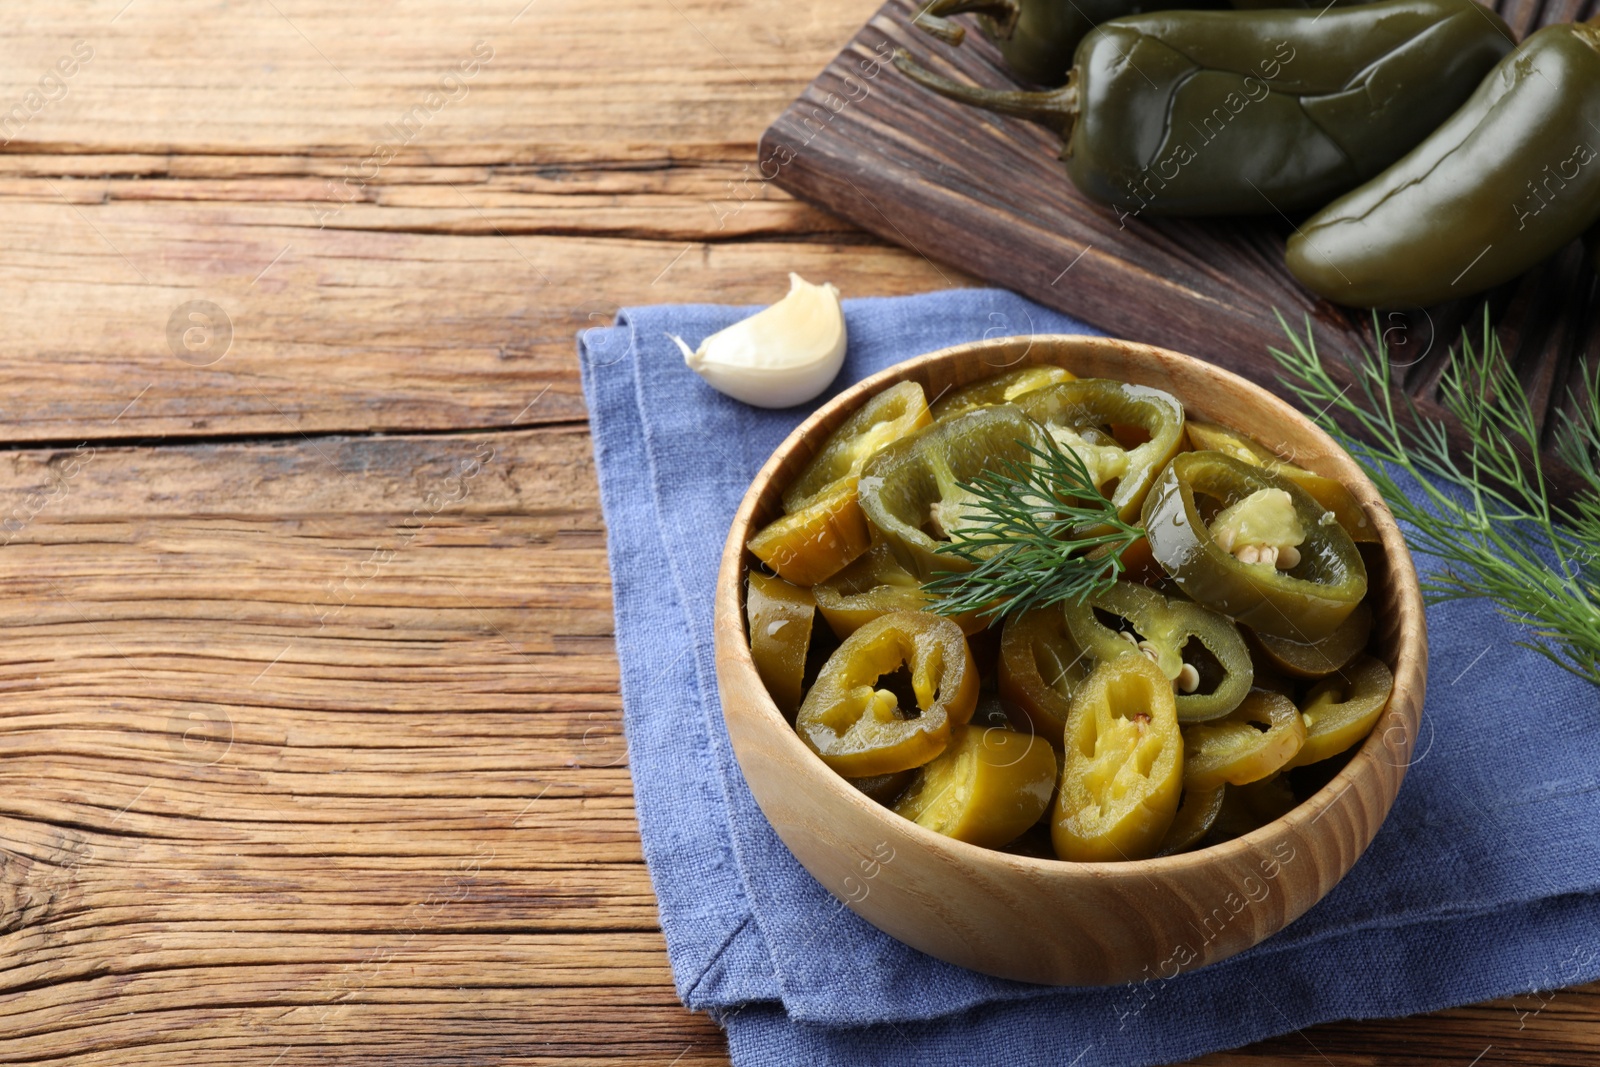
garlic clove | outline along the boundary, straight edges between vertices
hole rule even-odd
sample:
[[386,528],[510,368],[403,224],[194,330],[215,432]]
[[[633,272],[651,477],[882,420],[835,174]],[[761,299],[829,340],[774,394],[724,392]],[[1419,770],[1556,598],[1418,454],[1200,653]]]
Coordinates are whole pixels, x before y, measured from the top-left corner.
[[714,389],[736,399],[762,408],[785,408],[812,400],[826,389],[841,369],[847,343],[847,331],[837,288],[831,284],[813,285],[791,272],[791,291],[777,303],[704,339],[693,351],[682,338],[668,334],[683,353],[687,365]]

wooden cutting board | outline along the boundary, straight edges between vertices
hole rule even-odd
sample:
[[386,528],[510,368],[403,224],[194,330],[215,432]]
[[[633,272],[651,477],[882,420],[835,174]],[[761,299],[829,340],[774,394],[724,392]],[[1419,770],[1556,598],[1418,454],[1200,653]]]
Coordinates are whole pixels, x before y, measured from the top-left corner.
[[[1038,125],[947,101],[913,84],[888,63],[894,47],[904,47],[923,64],[948,77],[989,87],[1012,87],[997,51],[965,16],[966,41],[956,49],[910,26],[914,0],[890,0],[761,138],[760,176],[891,241],[1037,300],[1118,336],[1173,348],[1218,363],[1281,393],[1269,348],[1286,342],[1275,311],[1294,324],[1310,316],[1322,352],[1351,351],[1383,331],[1403,387],[1431,414],[1437,382],[1464,324],[1477,325],[1485,303],[1547,430],[1584,366],[1600,358],[1596,275],[1578,241],[1522,278],[1483,296],[1410,313],[1355,312],[1323,302],[1295,283],[1282,261],[1290,220],[1281,216],[1200,220],[1119,218],[1077,193],[1058,160],[1061,139]],[[1545,24],[1590,17],[1598,0],[1505,0],[1495,6],[1520,37]],[[1022,334],[1028,324],[1005,326]]]

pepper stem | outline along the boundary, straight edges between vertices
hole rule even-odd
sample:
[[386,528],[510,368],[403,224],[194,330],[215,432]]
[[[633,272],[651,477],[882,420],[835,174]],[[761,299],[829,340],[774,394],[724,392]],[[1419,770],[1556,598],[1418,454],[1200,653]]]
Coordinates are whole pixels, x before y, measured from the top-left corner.
[[918,17],[929,16],[942,21],[958,14],[973,13],[985,16],[992,21],[994,35],[1002,39],[1010,39],[1015,29],[1020,13],[1019,0],[931,0]]
[[916,63],[904,49],[896,49],[892,60],[897,69],[916,83],[949,99],[995,112],[1036,122],[1058,132],[1064,140],[1069,139],[1078,118],[1079,104],[1075,70],[1070,72],[1066,84],[1058,88],[1045,91],[1001,91],[962,85],[938,75]]

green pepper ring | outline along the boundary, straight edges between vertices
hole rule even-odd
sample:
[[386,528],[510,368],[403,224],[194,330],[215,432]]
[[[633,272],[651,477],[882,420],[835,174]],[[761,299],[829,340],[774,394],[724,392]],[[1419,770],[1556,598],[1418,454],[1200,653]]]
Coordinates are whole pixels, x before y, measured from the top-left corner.
[[[1367,575],[1360,553],[1346,531],[1335,521],[1322,521],[1327,514],[1304,489],[1271,473],[1218,452],[1188,452],[1174,457],[1145,500],[1143,518],[1153,555],[1188,597],[1262,633],[1307,643],[1321,640],[1338,628],[1367,594]],[[1195,502],[1196,489],[1217,499],[1225,506],[1267,487],[1287,491],[1306,533],[1299,564],[1290,571],[1265,574],[1259,565],[1242,563],[1213,540]]]

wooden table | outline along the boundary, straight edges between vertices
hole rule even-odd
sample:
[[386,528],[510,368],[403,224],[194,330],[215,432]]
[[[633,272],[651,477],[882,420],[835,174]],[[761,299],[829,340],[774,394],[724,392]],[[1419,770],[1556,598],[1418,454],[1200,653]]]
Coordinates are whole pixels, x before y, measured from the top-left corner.
[[[572,337],[627,304],[672,301],[768,302],[793,269],[857,295],[919,292],[969,280],[747,180],[757,135],[875,7],[875,0],[650,0],[602,7],[573,0],[309,3],[305,0],[58,0],[8,11],[0,31],[4,332],[0,337],[0,617],[8,637],[0,663],[0,1062],[137,1065],[724,1063],[721,1032],[675,1000],[636,831],[623,747],[602,528]],[[1600,1056],[1600,988],[1588,987],[1387,1023],[1324,1026],[1202,1063],[1541,1063]]]

